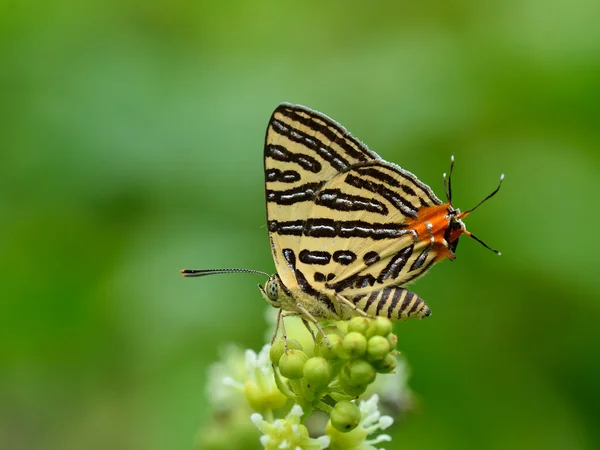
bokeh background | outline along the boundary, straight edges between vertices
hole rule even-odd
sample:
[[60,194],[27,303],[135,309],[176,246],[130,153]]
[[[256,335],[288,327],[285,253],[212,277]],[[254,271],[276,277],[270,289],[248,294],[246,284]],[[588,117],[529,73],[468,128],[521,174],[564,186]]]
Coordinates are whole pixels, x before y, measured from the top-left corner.
[[443,262],[412,287],[430,304],[434,314],[427,320],[397,324],[400,346],[412,368],[411,386],[419,396],[418,409],[390,431],[395,441],[387,449],[600,449],[600,294],[597,233],[600,163],[600,3],[594,0],[546,0],[390,2],[234,2],[102,0],[72,1],[2,0],[0,8],[0,446],[9,449],[192,449],[194,435],[209,413],[204,389],[209,365],[227,341],[258,350],[264,341],[264,303],[255,285],[263,279],[247,275],[184,281],[177,272],[182,267],[247,267],[273,271],[265,224],[262,158],[263,135],[271,112],[281,100],[304,104],[332,116],[381,155],[415,173],[442,195],[441,181],[452,154],[456,156],[454,187],[455,205],[467,210],[494,188],[501,172],[507,174],[501,193],[467,220],[470,230],[504,253],[499,257],[463,237],[455,263]]

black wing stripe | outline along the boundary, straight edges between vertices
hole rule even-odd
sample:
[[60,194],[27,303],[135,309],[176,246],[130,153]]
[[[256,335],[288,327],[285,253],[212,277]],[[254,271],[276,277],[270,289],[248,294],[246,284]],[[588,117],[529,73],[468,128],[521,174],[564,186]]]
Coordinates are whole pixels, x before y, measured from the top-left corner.
[[387,302],[388,299],[393,289],[388,287],[385,287],[381,293],[381,296],[378,302],[376,310],[376,315],[380,315],[380,312],[383,308]]
[[390,163],[385,167],[409,182],[411,186],[415,186],[421,190],[429,200],[429,203],[419,195],[409,186],[400,182],[390,175],[374,167],[370,167],[370,163],[367,163],[363,166],[355,170],[362,175],[366,175],[388,184],[394,187],[400,187],[405,186],[413,192],[404,191],[410,195],[415,195],[419,197],[422,206],[426,206],[429,204],[433,204],[438,205],[443,203],[433,194],[430,188],[412,174]]
[[411,246],[405,248],[392,257],[387,265],[380,273],[377,278],[377,282],[381,283],[385,280],[389,279],[393,279],[397,278],[409,259],[412,254],[414,248],[414,244],[409,245]]
[[400,193],[394,191],[388,188],[383,185],[366,179],[360,178],[352,174],[348,174],[344,181],[348,184],[359,189],[364,189],[382,196],[404,215],[413,218],[417,218],[417,212],[418,208],[409,201],[401,196]]
[[351,288],[361,289],[362,288],[366,288],[375,284],[376,280],[371,274],[367,274],[363,275],[359,274],[355,274],[339,281],[333,284],[329,283],[325,287],[333,289],[337,292],[340,292],[346,289]]
[[412,272],[411,275],[406,278],[403,282],[403,284],[407,284],[427,271],[435,262],[435,258],[432,258],[425,264],[419,269]]
[[389,211],[385,204],[373,198],[369,198],[361,196],[346,194],[339,189],[326,189],[319,192],[315,202],[318,205],[324,206],[331,209],[342,211],[366,211],[376,213],[383,215],[387,215]]
[[411,266],[409,270],[409,272],[411,272],[420,268],[421,268],[426,261],[429,253],[430,247],[428,246],[424,248],[424,249],[417,257]]
[[267,202],[272,202],[281,205],[292,205],[296,203],[313,200],[318,192],[326,182],[322,182],[314,183],[308,183],[285,190],[267,190],[266,193]]
[[375,301],[379,294],[379,291],[375,291],[370,294],[366,303],[364,307],[364,311],[367,311],[373,302]]
[[[288,107],[279,109],[280,113],[295,122],[299,122],[312,130],[325,136],[329,141],[334,142],[342,148],[350,157],[362,162],[367,161],[372,159],[372,155],[366,146],[351,135],[342,127],[330,118],[306,109],[297,109]],[[298,113],[299,110],[302,114]]]
[[365,294],[361,294],[352,298],[352,301],[355,305],[367,295]]
[[390,318],[392,317],[392,314],[400,298],[403,291],[405,292],[405,290],[400,288],[395,288],[394,294],[390,303],[387,313],[387,317]]
[[[403,290],[405,291],[406,295],[399,309],[398,310],[398,319],[400,319],[403,313],[405,313],[407,308],[410,306],[411,302],[415,299],[416,295],[413,293],[404,289]],[[415,301],[415,305],[419,302]],[[405,314],[406,318],[409,315]]]
[[[338,221],[333,219],[319,218],[315,218],[304,221],[293,221],[289,222],[279,221],[268,221],[268,228],[271,233],[276,233],[282,235],[302,235],[314,237],[337,237],[348,238],[353,237],[370,238],[374,240],[389,239],[395,239],[411,231],[406,229],[406,224],[384,223],[371,223],[363,221]],[[298,234],[301,226],[302,233]]]
[[325,251],[310,251],[305,249],[300,252],[299,256],[299,260],[303,263],[311,265],[327,265],[331,260],[332,255]]
[[417,297],[413,305],[409,311],[407,312],[407,316],[409,316],[417,312],[418,311],[420,311],[424,304],[424,301],[418,297]]
[[273,169],[267,169],[265,173],[265,178],[267,182],[275,182],[292,183],[300,180],[301,178],[300,174],[296,171],[292,170],[285,170],[283,171],[275,168]]
[[288,150],[284,147],[280,145],[267,144],[265,147],[265,159],[270,157],[278,161],[296,163],[303,169],[316,174],[322,170],[321,164],[314,158],[309,155],[295,153]]
[[352,263],[356,260],[357,257],[355,253],[351,251],[347,250],[338,250],[333,253],[333,260],[339,264],[346,266]]
[[271,123],[271,129],[278,134],[286,137],[292,141],[300,144],[304,147],[315,152],[320,157],[327,162],[338,171],[342,172],[350,166],[350,163],[340,155],[332,149],[328,147],[318,139],[279,120],[273,119]]

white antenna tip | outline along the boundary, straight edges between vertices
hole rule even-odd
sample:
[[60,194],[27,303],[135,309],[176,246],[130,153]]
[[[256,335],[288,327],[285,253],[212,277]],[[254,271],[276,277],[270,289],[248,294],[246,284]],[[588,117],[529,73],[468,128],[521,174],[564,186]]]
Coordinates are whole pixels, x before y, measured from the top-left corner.
[[447,174],[445,173],[443,173],[443,178],[446,178]]
[[501,256],[503,254],[501,252],[497,252],[498,256]]
[[451,155],[451,161],[454,162],[454,155]]
[[500,178],[501,182],[504,178],[506,176],[503,174],[501,174]]

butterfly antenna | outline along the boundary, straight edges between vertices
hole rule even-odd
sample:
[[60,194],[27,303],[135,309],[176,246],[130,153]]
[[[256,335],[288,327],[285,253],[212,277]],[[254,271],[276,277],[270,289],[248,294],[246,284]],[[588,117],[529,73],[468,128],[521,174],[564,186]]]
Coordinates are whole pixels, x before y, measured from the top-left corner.
[[464,233],[468,235],[471,238],[475,240],[480,243],[484,247],[500,256],[501,254],[501,252],[488,246],[485,242],[477,237],[469,231],[465,231]]
[[[469,210],[459,214],[457,217],[461,219],[465,217],[475,210],[485,202],[491,198],[499,191],[502,184],[504,178],[504,174],[502,174],[498,185],[495,190],[478,203],[477,205]],[[470,232],[465,230],[464,232],[471,238],[477,241],[483,246],[489,250],[497,254],[497,255],[501,255],[501,252],[490,247],[485,242],[478,238]]]
[[223,269],[181,269],[180,272],[185,277],[199,277],[218,274],[237,273],[252,273],[264,275],[267,277],[271,276],[269,274],[261,271],[251,269],[229,268]]
[[504,174],[502,174],[498,185],[495,190],[482,200],[474,207],[469,210],[464,212],[460,214],[460,217],[464,217],[469,214],[475,210],[485,202],[491,198],[499,191],[502,184],[504,178]]
[[451,158],[451,162],[448,177],[445,172],[443,175],[443,182],[445,194],[447,199],[450,204],[452,204],[452,193],[451,178],[453,170],[454,164],[454,155],[452,155]]

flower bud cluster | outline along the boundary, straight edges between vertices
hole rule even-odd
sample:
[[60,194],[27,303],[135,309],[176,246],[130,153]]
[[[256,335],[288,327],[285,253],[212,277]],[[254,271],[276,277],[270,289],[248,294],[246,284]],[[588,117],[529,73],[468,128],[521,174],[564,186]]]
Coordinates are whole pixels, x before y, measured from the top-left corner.
[[[406,368],[402,361],[395,358],[397,341],[389,321],[383,318],[370,319],[356,317],[348,321],[341,321],[325,327],[324,332],[313,338],[297,317],[285,323],[289,338],[276,340],[273,346],[266,344],[259,353],[236,346],[227,347],[220,361],[211,366],[207,390],[215,415],[198,431],[197,448],[204,450],[223,450],[233,448],[248,448],[259,440],[264,449],[296,448],[307,450],[350,450],[377,449],[376,445],[391,440],[390,435],[381,432],[393,424],[393,418],[379,412],[379,393],[383,394],[381,408],[385,409],[390,400],[405,404],[409,404],[410,394],[406,386]],[[328,413],[329,421],[321,414],[310,415],[315,408]],[[374,378],[379,374],[394,371],[394,375]]]
[[[270,359],[276,369],[275,376],[279,390],[309,413],[314,407],[329,413],[331,426],[340,432],[348,432],[357,427],[361,419],[361,413],[357,405],[351,401],[364,393],[369,385],[374,382],[378,373],[388,373],[393,371],[396,366],[395,349],[398,339],[392,332],[392,324],[388,319],[380,317],[373,318],[355,317],[346,323],[324,328],[325,336],[317,335],[314,345],[304,345],[292,338],[276,340],[270,350]],[[345,331],[340,327],[347,324]]]

